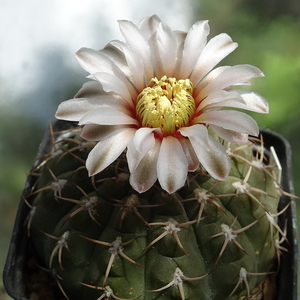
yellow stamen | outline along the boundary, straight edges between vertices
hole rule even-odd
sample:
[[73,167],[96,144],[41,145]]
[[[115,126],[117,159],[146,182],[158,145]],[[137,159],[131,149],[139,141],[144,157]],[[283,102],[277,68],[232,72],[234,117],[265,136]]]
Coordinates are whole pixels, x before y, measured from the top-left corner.
[[160,128],[164,136],[173,134],[180,128],[187,125],[194,114],[195,110],[195,103],[192,96],[193,88],[192,82],[188,79],[182,79],[178,80],[175,78],[168,78],[167,76],[163,76],[159,81],[156,77],[152,78],[148,86],[139,94],[136,109],[137,114],[143,127]]

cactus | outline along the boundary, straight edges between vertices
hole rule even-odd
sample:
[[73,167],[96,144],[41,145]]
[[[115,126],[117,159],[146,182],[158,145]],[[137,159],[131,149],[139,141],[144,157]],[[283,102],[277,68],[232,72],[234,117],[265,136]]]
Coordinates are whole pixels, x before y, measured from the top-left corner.
[[189,172],[185,186],[170,195],[157,184],[146,192],[138,194],[129,184],[129,171],[124,153],[113,163],[97,175],[89,177],[85,164],[86,158],[95,143],[85,141],[78,135],[82,128],[76,127],[62,132],[53,132],[51,149],[33,170],[30,176],[39,175],[35,189],[25,200],[31,208],[27,224],[34,251],[40,265],[51,272],[56,284],[67,299],[189,299],[238,299],[251,294],[270,278],[276,270],[280,249],[279,239],[286,237],[276,222],[279,194],[273,166],[268,164],[268,159],[257,141],[239,145],[227,143],[226,147],[231,160],[232,168],[226,181],[215,180],[200,167],[194,172]]
[[37,176],[36,185],[24,200],[31,209],[25,224],[32,243],[33,254],[41,270],[50,273],[58,292],[70,300],[84,299],[203,300],[239,300],[266,293],[280,264],[280,253],[286,249],[280,244],[286,239],[285,231],[277,223],[277,216],[283,211],[277,211],[280,194],[280,171],[276,163],[276,152],[267,153],[262,139],[248,136],[258,136],[259,129],[255,121],[244,113],[225,108],[235,108],[262,113],[268,113],[268,102],[261,96],[249,91],[233,89],[232,85],[248,84],[251,78],[264,76],[259,69],[249,65],[212,68],[237,46],[226,33],[215,37],[205,45],[209,29],[207,21],[198,22],[185,34],[173,31],[156,16],[141,20],[139,27],[127,21],[120,21],[120,27],[127,43],[113,41],[100,51],[82,48],[75,56],[94,81],[85,83],[74,99],[63,102],[58,108],[56,115],[58,119],[76,122],[70,128],[63,131],[52,129],[49,150],[36,164],[29,176]]

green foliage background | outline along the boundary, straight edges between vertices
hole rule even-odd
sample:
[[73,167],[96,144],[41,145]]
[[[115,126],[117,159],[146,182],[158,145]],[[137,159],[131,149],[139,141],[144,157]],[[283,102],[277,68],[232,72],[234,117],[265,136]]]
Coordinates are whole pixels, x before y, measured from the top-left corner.
[[[211,37],[222,32],[228,33],[240,46],[229,57],[222,61],[222,65],[251,64],[260,68],[264,73],[266,77],[253,80],[253,84],[248,88],[257,92],[269,100],[270,108],[270,114],[266,115],[253,114],[260,127],[269,128],[285,136],[290,142],[293,153],[292,159],[295,193],[300,196],[300,154],[300,107],[300,2],[292,0],[193,0],[194,12],[192,23],[201,19],[209,19],[211,28]],[[31,118],[22,112],[22,107],[11,107],[7,105],[0,110],[0,216],[1,220],[0,259],[0,270],[3,268],[17,207],[25,180],[28,172],[36,154],[39,143],[47,126],[43,123]],[[81,86],[77,85],[65,84],[65,94],[72,92]],[[5,295],[0,284],[0,299],[5,299]],[[0,97],[9,99],[10,95],[3,95],[0,88]],[[298,216],[300,216],[300,205],[298,205]],[[50,116],[49,121],[54,117]]]

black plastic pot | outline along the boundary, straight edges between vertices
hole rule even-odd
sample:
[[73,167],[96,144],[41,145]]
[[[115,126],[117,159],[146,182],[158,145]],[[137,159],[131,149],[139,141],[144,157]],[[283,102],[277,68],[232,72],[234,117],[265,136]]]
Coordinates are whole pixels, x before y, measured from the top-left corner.
[[[5,288],[8,294],[15,300],[27,300],[28,293],[27,288],[28,278],[27,265],[30,254],[30,245],[28,236],[24,227],[24,223],[30,209],[23,200],[30,192],[32,187],[36,181],[36,177],[29,177],[25,185],[19,206],[14,227],[9,250],[3,274]],[[283,209],[290,201],[292,203],[285,212],[279,216],[279,223],[284,224],[287,219],[287,238],[289,242],[282,245],[288,250],[281,259],[280,270],[277,276],[277,296],[276,300],[297,300],[297,281],[298,259],[297,225],[296,214],[296,209],[294,200],[288,196],[284,195],[280,198],[279,210]],[[268,149],[273,145],[280,161],[282,168],[282,183],[283,190],[290,194],[294,193],[291,171],[291,149],[289,143],[281,136],[269,130],[261,130],[266,149]],[[45,135],[39,148],[37,158],[48,152],[51,146],[50,132],[48,131]],[[62,131],[74,127],[74,123],[63,121],[57,121],[52,124],[54,131]],[[37,159],[32,168],[34,169],[41,162]]]

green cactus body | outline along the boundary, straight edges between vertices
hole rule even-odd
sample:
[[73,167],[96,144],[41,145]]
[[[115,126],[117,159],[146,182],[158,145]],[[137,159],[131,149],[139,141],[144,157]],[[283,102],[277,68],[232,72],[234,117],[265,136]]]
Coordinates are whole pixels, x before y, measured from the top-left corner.
[[84,163],[93,143],[86,144],[77,134],[71,132],[59,135],[60,143],[55,143],[49,155],[34,172],[39,174],[35,190],[25,199],[32,209],[27,225],[35,254],[40,265],[44,268],[52,271],[54,280],[65,297],[69,299],[138,299],[177,300],[183,299],[198,300],[219,300],[224,299],[237,300],[252,293],[274,268],[278,251],[279,229],[276,228],[276,216],[279,196],[272,173],[272,167],[264,165],[256,146],[250,143],[246,145],[228,145],[232,163],[232,169],[226,181],[219,182],[211,178],[202,168],[189,175],[185,186],[170,196],[157,185],[141,195],[133,190],[129,183],[129,174],[125,153],[110,166],[94,177],[89,177]]

